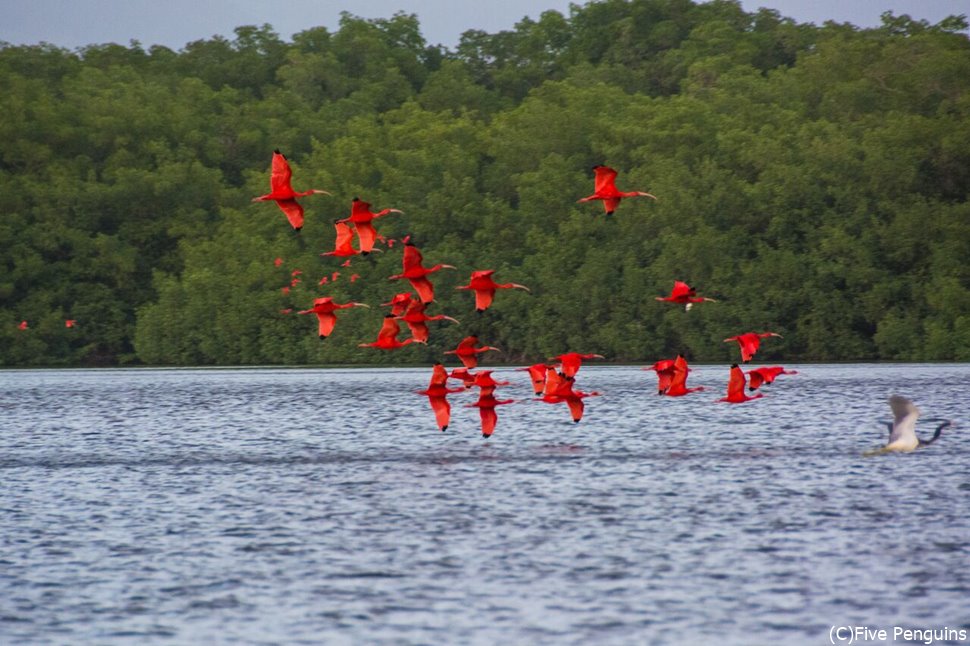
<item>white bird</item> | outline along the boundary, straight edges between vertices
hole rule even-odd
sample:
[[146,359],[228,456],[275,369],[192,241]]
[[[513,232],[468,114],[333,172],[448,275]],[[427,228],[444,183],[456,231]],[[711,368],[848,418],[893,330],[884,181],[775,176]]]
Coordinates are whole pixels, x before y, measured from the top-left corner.
[[[921,413],[911,400],[899,395],[892,395],[889,399],[889,404],[894,416],[893,422],[887,424],[890,433],[888,442],[885,446],[866,453],[866,455],[873,455],[891,452],[909,452],[932,443],[939,438],[943,428],[953,425],[951,421],[945,420],[937,427],[933,436],[928,440],[919,439],[916,434],[916,423]],[[936,417],[933,421],[942,421]]]

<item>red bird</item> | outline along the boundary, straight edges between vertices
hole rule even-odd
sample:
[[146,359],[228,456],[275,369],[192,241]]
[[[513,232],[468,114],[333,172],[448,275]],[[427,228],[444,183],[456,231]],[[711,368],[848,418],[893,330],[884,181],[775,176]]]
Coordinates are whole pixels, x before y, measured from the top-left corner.
[[412,294],[409,292],[396,294],[389,302],[380,304],[383,306],[391,306],[391,316],[400,316],[404,314],[413,299]]
[[746,381],[744,373],[738,364],[732,364],[730,374],[730,378],[727,389],[727,396],[718,400],[718,402],[741,403],[751,400],[763,397],[761,393],[751,397],[745,394],[744,390]]
[[471,388],[474,384],[475,373],[470,372],[466,367],[453,369],[449,375],[449,378],[462,380],[464,388]]
[[381,329],[375,342],[358,344],[358,347],[372,347],[387,350],[397,349],[412,343],[424,343],[424,342],[409,338],[399,342],[397,338],[400,332],[400,327],[393,315],[388,314],[384,316],[384,321]]
[[322,340],[326,338],[332,333],[337,319],[334,313],[337,310],[355,307],[370,307],[362,303],[352,302],[344,304],[340,304],[333,302],[333,297],[322,297],[314,300],[313,307],[307,310],[300,311],[299,314],[316,314],[319,324],[318,330],[319,338]]
[[475,346],[478,342],[478,336],[472,335],[464,338],[458,345],[455,350],[445,351],[444,354],[455,354],[466,368],[475,368],[478,364],[477,354],[479,354],[490,350],[501,351],[500,349],[492,346],[485,346],[477,348]]
[[372,223],[374,219],[393,213],[404,213],[397,209],[384,209],[376,213],[370,211],[371,204],[354,197],[352,201],[352,209],[350,217],[337,221],[343,223],[352,222],[358,238],[361,255],[367,255],[372,251],[377,238],[377,233]]
[[415,392],[427,396],[435,416],[437,423],[441,431],[446,431],[450,423],[450,405],[446,398],[449,393],[462,392],[465,388],[448,388],[446,384],[449,375],[441,363],[436,363],[433,368],[433,373],[427,389]]
[[655,371],[658,377],[658,395],[664,395],[670,386],[675,372],[674,368],[676,360],[666,359],[655,362],[652,366],[643,368],[643,370],[651,370]]
[[390,276],[389,280],[407,279],[416,291],[420,300],[424,303],[434,302],[434,288],[427,276],[444,268],[455,269],[453,265],[437,264],[429,268],[424,268],[422,254],[411,241],[405,243],[402,259],[402,273]]
[[295,198],[316,194],[322,194],[331,195],[327,191],[312,189],[302,192],[294,191],[291,185],[292,171],[285,157],[279,150],[275,150],[272,158],[271,181],[271,191],[267,194],[253,198],[253,202],[274,200],[285,215],[294,230],[298,232],[302,229],[304,222],[304,209]]
[[736,341],[740,347],[742,360],[742,363],[748,363],[760,347],[761,339],[769,337],[782,337],[782,335],[772,332],[757,333],[753,332],[749,332],[743,334],[725,339],[724,342],[729,342]]
[[412,336],[415,340],[427,342],[429,336],[428,321],[447,320],[457,323],[460,322],[452,317],[441,314],[430,316],[425,313],[426,304],[418,300],[412,300],[404,314],[397,317],[400,320],[402,320],[407,324]]
[[563,376],[567,378],[574,377],[580,368],[584,359],[590,359],[595,358],[604,359],[603,355],[595,354],[584,354],[573,352],[557,355],[551,359],[560,362],[561,366],[560,370]]
[[26,320],[22,320],[17,326],[19,330],[27,330],[28,328],[28,323]]
[[771,367],[762,367],[750,370],[747,374],[749,379],[748,388],[751,392],[757,390],[761,385],[773,383],[777,376],[783,374],[799,374],[795,370],[786,370],[780,366],[773,366]]
[[472,385],[478,386],[484,393],[486,389],[490,389],[489,392],[493,392],[499,386],[509,385],[511,383],[507,381],[497,381],[491,376],[492,370],[484,370],[474,373]]
[[67,328],[71,328],[75,327],[76,323],[76,320],[72,319],[68,319],[66,320],[65,321],[65,327]]
[[683,355],[678,354],[677,358],[674,360],[673,373],[669,387],[663,394],[670,396],[682,396],[694,392],[698,392],[704,390],[703,386],[691,388],[686,388],[686,383],[689,367]]
[[513,288],[522,289],[526,291],[531,291],[525,286],[513,283],[505,283],[503,284],[495,283],[492,277],[496,270],[478,270],[471,273],[470,281],[468,285],[455,287],[459,290],[475,290],[476,310],[480,313],[485,311],[491,305],[496,289],[504,289]]
[[675,281],[670,295],[665,297],[655,297],[655,300],[675,303],[685,305],[685,310],[689,311],[694,303],[705,302],[717,302],[716,299],[697,296],[696,289],[681,281]]
[[510,404],[516,401],[511,399],[505,400],[497,400],[494,396],[493,390],[482,389],[477,401],[473,403],[464,405],[467,407],[475,407],[479,408],[482,431],[482,437],[489,438],[493,433],[497,423],[497,415],[494,409],[500,405]]
[[[352,244],[353,236],[353,231],[349,225],[339,220],[334,220],[334,226],[336,233],[335,242],[333,251],[321,253],[320,256],[328,256],[343,257],[354,256],[360,253]],[[340,266],[347,266],[348,262]]]
[[618,190],[615,185],[617,171],[607,166],[598,165],[593,167],[595,175],[595,187],[592,195],[580,199],[577,203],[583,203],[595,200],[602,200],[607,215],[612,215],[623,198],[642,196],[649,197],[655,200],[658,198],[649,193],[638,191],[623,192]]
[[592,396],[599,396],[598,391],[588,393],[572,389],[576,378],[570,377],[564,377],[557,373],[554,368],[548,368],[544,389],[540,400],[549,403],[566,403],[575,424],[582,419],[585,407],[583,399]]
[[555,366],[544,363],[538,363],[530,366],[516,369],[522,371],[528,371],[534,390],[536,396],[542,395],[545,384],[547,369],[555,369]]

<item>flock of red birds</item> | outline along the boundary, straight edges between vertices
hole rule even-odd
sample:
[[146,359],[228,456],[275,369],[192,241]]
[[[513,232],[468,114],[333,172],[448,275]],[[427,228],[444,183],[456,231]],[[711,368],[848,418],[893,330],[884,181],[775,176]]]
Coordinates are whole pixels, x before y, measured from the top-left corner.
[[[429,336],[428,322],[444,320],[459,323],[456,319],[443,314],[428,315],[426,309],[436,300],[431,275],[443,269],[456,269],[453,265],[439,264],[426,267],[421,253],[408,236],[403,238],[402,271],[387,279],[408,281],[414,292],[400,292],[382,306],[390,307],[375,341],[358,345],[385,350],[395,350],[413,343],[427,343]],[[488,439],[494,431],[498,420],[496,408],[517,400],[496,398],[496,390],[510,382],[494,380],[491,370],[477,370],[480,355],[500,348],[481,344],[477,335],[469,335],[444,355],[454,355],[463,365],[450,371],[440,362],[434,364],[428,388],[415,392],[427,397],[439,428],[443,431],[449,427],[452,412],[447,396],[474,387],[479,389],[478,400],[465,406],[479,408],[482,436]],[[555,404],[565,403],[574,422],[580,422],[584,413],[584,399],[600,394],[576,389],[576,376],[584,360],[604,357],[600,355],[569,352],[519,370],[528,371],[537,401]],[[354,196],[349,217],[333,221],[336,233],[334,249],[320,255],[347,259],[341,266],[349,268],[352,257],[372,253],[378,240],[391,249],[397,241],[380,236],[373,224],[374,220],[402,210],[387,208],[374,213],[369,204]],[[295,191],[291,184],[292,172],[285,157],[277,150],[273,154],[270,193],[257,197],[253,201],[275,201],[297,233],[304,225],[304,211],[297,198],[313,194],[330,194],[321,190]],[[796,374],[779,366],[756,368],[745,374],[738,364],[732,364],[726,396],[716,401],[739,403],[762,397],[761,392],[750,397],[744,390],[754,391],[783,374]],[[577,202],[602,201],[606,215],[613,215],[623,198],[640,197],[658,198],[645,191],[618,191],[615,183],[617,171],[605,166],[595,166],[595,192]],[[649,368],[658,374],[658,395],[678,397],[705,389],[686,386],[689,367],[685,358],[679,355],[673,359],[659,361]],[[530,289],[517,283],[496,283],[493,277],[495,269],[472,270],[468,284],[455,288],[475,292],[475,310],[480,314],[490,307],[498,289]],[[334,332],[338,310],[369,306],[358,302],[336,303],[328,296],[315,299],[312,307],[298,313],[317,315],[319,338],[324,339]],[[671,294],[655,300],[683,305],[689,311],[696,303],[717,301],[700,295],[685,282],[675,281]],[[748,363],[756,353],[763,338],[781,336],[773,332],[748,332],[724,340],[739,344],[742,363]],[[411,336],[400,339],[402,320],[407,326]],[[341,273],[334,271],[330,282],[337,280]],[[299,282],[297,269],[291,286]],[[449,388],[449,379],[461,385]],[[326,284],[326,276],[319,283]]]

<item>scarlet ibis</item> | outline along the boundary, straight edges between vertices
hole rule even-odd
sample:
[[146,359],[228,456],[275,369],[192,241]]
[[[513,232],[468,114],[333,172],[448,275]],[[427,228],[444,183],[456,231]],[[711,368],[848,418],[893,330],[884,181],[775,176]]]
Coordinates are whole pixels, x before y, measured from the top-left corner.
[[575,377],[565,377],[557,373],[554,368],[548,368],[545,385],[542,395],[539,399],[547,403],[566,403],[574,423],[578,423],[583,417],[585,405],[582,399],[592,396],[596,396],[600,394],[594,391],[589,393],[572,389]]
[[737,342],[741,351],[742,363],[748,363],[760,347],[761,339],[769,337],[782,337],[782,335],[772,332],[765,332],[761,333],[751,332],[746,333],[725,339],[724,342]]
[[482,389],[491,389],[492,391],[499,386],[509,385],[511,383],[507,381],[496,381],[491,375],[493,371],[491,370],[481,370],[474,374],[472,384]]
[[748,387],[749,391],[757,390],[762,384],[771,384],[780,374],[799,374],[795,370],[787,370],[780,366],[772,366],[770,367],[761,367],[748,371]]
[[370,307],[362,303],[352,302],[341,304],[335,303],[332,297],[322,297],[314,300],[312,308],[298,312],[301,314],[316,314],[319,323],[318,330],[319,338],[322,340],[329,336],[333,331],[336,321],[335,311],[355,307]]
[[694,303],[705,302],[717,302],[716,299],[697,296],[696,289],[681,281],[675,281],[673,287],[669,296],[663,297],[655,297],[655,300],[675,303],[685,305],[685,310],[689,311],[692,307]]
[[28,323],[26,320],[22,320],[17,326],[19,330],[27,330],[28,328]]
[[390,312],[392,316],[400,316],[404,314],[413,299],[411,292],[397,293],[389,302],[380,304],[383,306],[389,306],[392,308]]
[[891,452],[910,452],[918,448],[926,446],[939,439],[943,429],[953,424],[950,420],[932,419],[932,421],[942,422],[936,429],[934,435],[928,440],[919,439],[916,433],[916,423],[922,412],[908,398],[898,395],[892,395],[888,400],[895,420],[887,424],[889,435],[888,444],[878,449],[867,452],[863,455],[874,455]]
[[412,300],[404,314],[396,318],[404,321],[407,325],[413,338],[419,341],[427,341],[429,337],[428,321],[447,320],[455,323],[459,323],[459,321],[449,316],[441,314],[429,316],[425,312],[427,305],[419,300]]
[[448,377],[450,378],[462,380],[464,388],[471,388],[474,384],[475,373],[470,372],[466,367],[452,369]]
[[597,165],[592,168],[595,174],[595,180],[594,193],[584,198],[579,199],[577,203],[584,203],[589,201],[598,200],[603,202],[606,215],[612,215],[623,198],[642,196],[657,199],[654,195],[641,191],[632,191],[626,192],[618,190],[615,185],[617,171],[607,166]]
[[503,400],[496,399],[492,390],[483,389],[477,401],[473,403],[464,405],[467,407],[475,407],[479,408],[482,432],[482,437],[489,438],[493,433],[496,426],[498,417],[495,408],[500,405],[511,404],[515,402],[513,399]]
[[280,257],[276,257],[274,260],[274,265],[277,267],[281,266],[282,262],[283,264],[283,259]]
[[69,319],[65,320],[65,327],[68,328],[72,328],[76,325],[76,320],[72,319]]
[[447,399],[447,394],[464,391],[464,388],[448,388],[446,384],[449,375],[441,363],[435,363],[433,369],[433,373],[428,386],[425,390],[415,391],[419,394],[427,396],[432,409],[435,415],[437,423],[441,431],[446,431],[450,423],[450,405]]
[[476,306],[476,310],[480,313],[485,311],[491,304],[494,296],[497,289],[506,289],[513,288],[531,291],[528,287],[513,283],[495,283],[492,277],[496,270],[480,270],[472,271],[469,284],[455,288],[459,290],[472,290],[475,292]]
[[551,368],[554,370],[555,366],[544,363],[538,363],[530,366],[516,369],[522,371],[528,371],[534,390],[536,396],[542,395],[544,389],[547,370]]
[[437,264],[427,268],[423,266],[423,258],[421,253],[412,242],[406,241],[402,258],[402,273],[390,276],[389,280],[407,279],[416,291],[420,300],[424,303],[434,302],[434,288],[427,275],[443,269],[455,269],[453,265]]
[[412,343],[425,343],[412,338],[410,338],[400,341],[397,338],[400,332],[400,327],[397,321],[393,315],[389,314],[384,316],[384,321],[381,329],[375,342],[358,344],[358,347],[372,347],[387,350],[397,349]]
[[[354,256],[360,253],[353,245],[353,230],[349,225],[340,220],[334,220],[334,226],[336,234],[335,239],[334,250],[319,254],[322,256],[328,256],[343,257]],[[340,266],[347,266],[345,263]]]
[[561,367],[560,370],[564,377],[574,377],[581,367],[583,360],[597,358],[604,359],[603,355],[595,354],[585,354],[573,352],[562,354],[550,359],[560,362]]
[[642,368],[645,370],[652,370],[657,373],[658,381],[658,395],[663,395],[670,387],[674,373],[675,360],[671,359],[666,359],[655,362],[651,367]]
[[746,381],[745,375],[741,368],[736,364],[732,364],[730,374],[729,382],[727,388],[727,396],[718,400],[718,402],[741,403],[763,397],[763,394],[759,393],[750,397],[744,392]]
[[455,354],[466,368],[475,368],[478,364],[478,360],[477,355],[491,350],[497,351],[501,351],[498,347],[489,346],[475,347],[479,341],[477,335],[470,335],[463,339],[454,350],[446,351],[443,354]]
[[293,189],[291,183],[292,171],[284,155],[278,150],[274,150],[272,161],[270,184],[272,190],[267,194],[253,198],[253,202],[274,200],[285,215],[294,230],[298,232],[302,229],[304,222],[304,208],[297,202],[296,198],[316,194],[331,195],[326,191],[315,189],[299,192]]
[[686,386],[686,382],[689,370],[689,366],[684,356],[679,353],[674,362],[672,375],[670,385],[663,394],[670,396],[681,396],[686,395],[692,392],[698,392],[704,390],[703,386],[688,388]]
[[338,221],[344,223],[349,222],[353,223],[358,239],[361,255],[367,255],[372,251],[378,234],[372,223],[374,219],[385,216],[391,213],[404,213],[397,209],[386,208],[376,213],[370,211],[371,204],[363,201],[358,197],[353,197],[352,203],[351,216]]

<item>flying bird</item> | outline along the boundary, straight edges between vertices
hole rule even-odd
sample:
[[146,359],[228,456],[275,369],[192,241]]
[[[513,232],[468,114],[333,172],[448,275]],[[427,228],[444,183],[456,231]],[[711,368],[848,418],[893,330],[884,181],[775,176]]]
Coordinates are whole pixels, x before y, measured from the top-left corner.
[[22,320],[17,326],[19,330],[27,330],[28,328],[28,324],[27,320]]
[[604,359],[603,355],[595,354],[585,354],[574,352],[564,353],[550,359],[550,361],[558,361],[560,364],[560,371],[564,377],[569,378],[574,377],[581,367],[583,360],[596,358],[600,359]]
[[[334,251],[325,252],[320,254],[321,256],[352,257],[361,252],[353,246],[353,229],[347,224],[339,220],[334,220],[334,227],[336,233],[334,247]],[[340,266],[347,266],[348,262]]]
[[942,420],[938,418],[926,419],[932,421],[942,422],[936,429],[934,435],[928,440],[919,439],[916,434],[916,423],[922,412],[908,398],[898,395],[893,395],[888,399],[895,421],[886,424],[889,430],[888,443],[884,446],[868,452],[863,455],[874,455],[892,452],[910,452],[918,448],[926,446],[938,440],[943,429],[953,424],[950,420]]
[[434,301],[434,287],[427,276],[442,269],[455,269],[453,265],[437,264],[427,268],[423,266],[423,258],[421,252],[411,241],[405,242],[402,260],[402,270],[400,274],[390,276],[389,280],[407,279],[415,290],[420,300],[424,303],[430,303]]
[[468,368],[463,367],[453,369],[449,374],[449,378],[457,379],[462,381],[465,389],[469,388],[474,385],[475,373],[469,372]]
[[272,161],[270,184],[271,188],[270,193],[253,198],[252,202],[265,201],[274,201],[285,215],[293,229],[298,232],[302,229],[304,222],[304,208],[298,203],[296,198],[316,194],[331,195],[327,191],[312,189],[300,192],[293,189],[291,183],[292,171],[284,155],[278,150],[274,150]]
[[674,285],[669,296],[663,297],[655,297],[655,300],[660,301],[676,303],[685,305],[685,311],[689,311],[692,307],[694,303],[706,302],[717,302],[716,299],[697,296],[696,289],[684,282],[675,280]]
[[447,380],[449,376],[441,362],[433,365],[433,372],[428,387],[424,390],[415,392],[428,397],[430,405],[435,415],[440,431],[446,431],[450,423],[450,405],[446,398],[449,393],[462,392],[465,388],[447,388]]
[[539,363],[524,367],[515,370],[526,371],[529,373],[535,394],[537,397],[542,395],[544,389],[547,371],[550,368],[554,369],[556,365],[551,365],[544,363]]
[[358,344],[358,347],[372,347],[385,350],[394,350],[413,343],[424,343],[413,338],[409,338],[399,342],[397,338],[400,332],[400,327],[397,321],[393,315],[389,314],[384,316],[384,321],[381,329],[375,342],[365,343]]
[[361,254],[366,255],[373,251],[377,236],[377,232],[372,223],[374,219],[382,217],[392,213],[404,213],[397,209],[386,208],[376,213],[370,211],[371,204],[363,201],[358,197],[353,197],[351,216],[337,221],[342,223],[351,222],[354,226],[354,230],[357,235]]
[[619,191],[615,185],[617,171],[607,166],[597,165],[592,168],[595,174],[595,180],[594,193],[576,202],[583,203],[595,200],[599,200],[603,202],[606,215],[612,215],[623,198],[643,196],[657,199],[654,195],[641,191]]
[[312,308],[298,312],[301,314],[316,314],[319,323],[318,328],[319,338],[322,340],[328,337],[332,332],[336,323],[336,318],[335,311],[355,307],[370,307],[362,303],[352,302],[341,304],[335,303],[332,297],[322,297],[314,300]]
[[497,289],[506,289],[513,288],[531,291],[528,287],[514,283],[495,283],[492,277],[496,270],[472,270],[469,285],[455,287],[458,290],[473,290],[475,294],[476,311],[480,313],[485,311],[491,304]]
[[409,292],[395,294],[389,302],[380,304],[383,306],[389,306],[392,308],[390,312],[392,316],[402,316],[406,311],[413,298],[412,294]]
[[763,394],[759,393],[749,397],[744,391],[746,382],[745,375],[741,368],[736,364],[732,364],[730,374],[726,397],[717,400],[718,402],[737,403],[741,403],[755,399],[762,398]]
[[575,377],[564,377],[553,368],[548,368],[544,389],[539,399],[547,403],[566,403],[574,423],[578,423],[583,417],[585,406],[583,399],[592,396],[599,396],[598,392],[586,392],[574,390],[573,385],[575,381]]
[[748,371],[748,388],[750,392],[756,390],[762,385],[771,384],[779,375],[783,374],[790,375],[799,373],[793,370],[787,370],[780,366],[772,366],[770,367],[761,367]]
[[407,324],[413,338],[418,341],[426,342],[429,337],[428,321],[447,320],[455,323],[459,323],[459,321],[449,316],[441,314],[429,316],[425,312],[427,304],[419,300],[412,300],[403,314],[396,318],[403,321]]
[[773,337],[777,337],[782,338],[782,335],[772,332],[766,332],[760,333],[752,332],[748,332],[743,334],[727,338],[723,342],[737,342],[740,348],[741,352],[742,363],[748,363],[759,349],[762,338]]
[[670,384],[663,394],[667,396],[683,396],[693,392],[703,391],[705,387],[701,386],[690,388],[686,388],[686,381],[690,369],[686,360],[681,353],[674,359]]
[[498,347],[489,346],[475,347],[479,341],[477,335],[470,335],[463,339],[454,350],[445,351],[444,354],[455,354],[465,367],[469,369],[477,367],[478,363],[478,359],[477,355],[492,350],[497,351],[501,351]]

